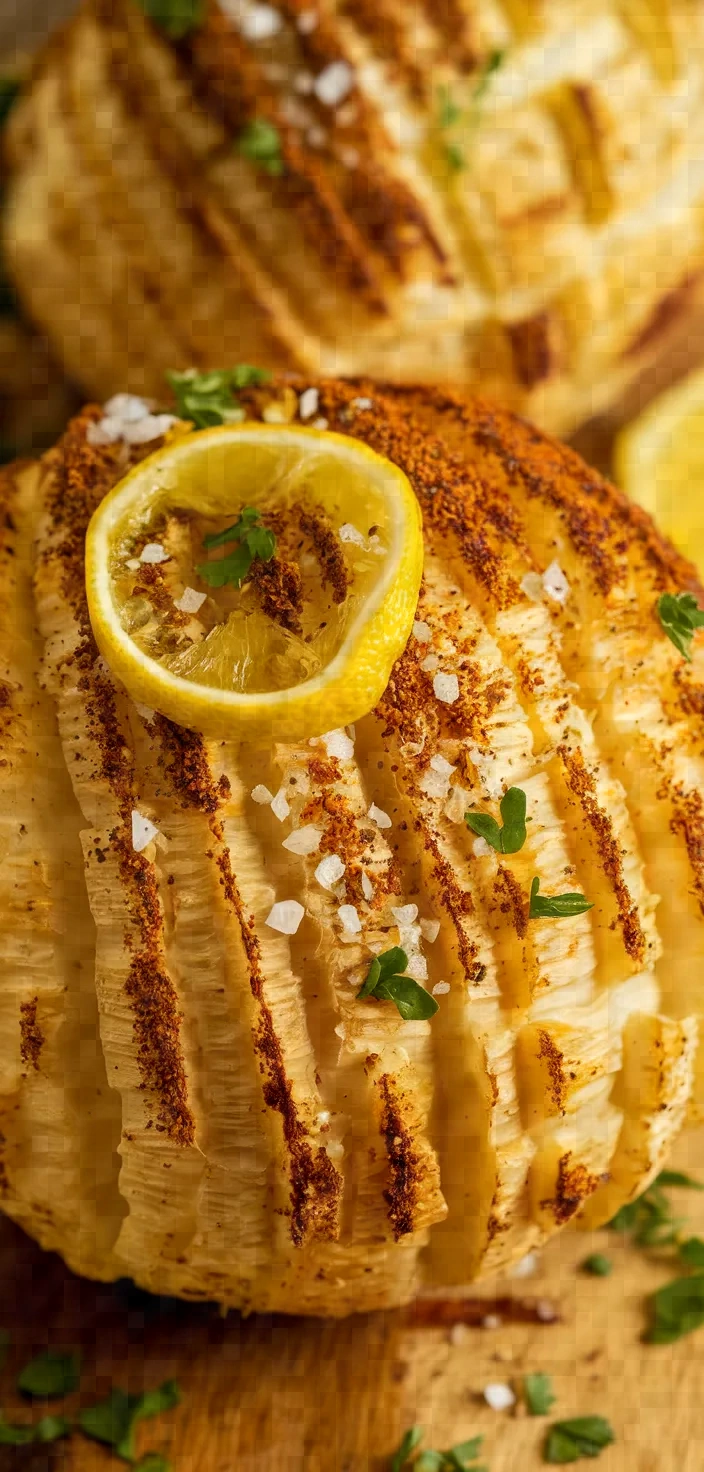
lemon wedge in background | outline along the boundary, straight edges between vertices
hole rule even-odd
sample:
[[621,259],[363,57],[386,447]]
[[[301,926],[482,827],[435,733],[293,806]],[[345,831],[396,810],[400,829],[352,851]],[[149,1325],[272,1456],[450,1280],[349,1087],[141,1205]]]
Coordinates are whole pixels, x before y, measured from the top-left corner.
[[620,433],[615,444],[614,465],[616,479],[629,496],[654,516],[660,527],[679,548],[704,570],[704,373],[698,371],[666,392]]
[[415,614],[423,563],[422,523],[418,504],[404,472],[353,438],[306,428],[249,423],[214,428],[179,436],[134,468],[107,496],[93,515],[86,541],[86,584],[91,621],[99,650],[133,699],[208,737],[227,739],[300,740],[349,724],[371,710],[385,688],[394,662],[405,646]]

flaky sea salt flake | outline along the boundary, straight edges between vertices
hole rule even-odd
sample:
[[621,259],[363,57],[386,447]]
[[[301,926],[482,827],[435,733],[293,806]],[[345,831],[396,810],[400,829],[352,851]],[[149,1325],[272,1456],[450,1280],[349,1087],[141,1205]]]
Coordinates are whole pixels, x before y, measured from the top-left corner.
[[305,825],[291,833],[283,842],[283,847],[288,851],[301,856],[308,856],[318,850],[322,836],[322,830],[314,825]]
[[345,931],[354,934],[361,932],[362,924],[355,906],[344,904],[338,908],[338,915]]
[[420,667],[424,672],[430,673],[438,669],[440,662],[438,655],[433,653],[426,656],[424,660],[421,662]]
[[354,84],[354,74],[347,62],[341,60],[330,63],[317,77],[314,84],[314,90],[318,100],[326,106],[333,108],[338,106],[349,94]]
[[458,676],[453,673],[437,673],[433,681],[433,688],[436,698],[443,703],[452,704],[458,700],[460,694]]
[[141,853],[157,837],[159,830],[155,824],[137,810],[132,810],[131,816],[132,834],[132,848],[137,853]]
[[371,901],[374,897],[375,892],[373,883],[369,877],[365,872],[362,872],[361,879],[361,885],[363,896],[367,901]]
[[262,784],[258,784],[251,790],[251,796],[254,801],[261,805],[269,805],[274,801],[274,796],[266,786]]
[[367,816],[381,829],[389,829],[392,825],[392,821],[388,814],[377,806],[374,802],[369,807]]
[[515,1403],[516,1397],[510,1386],[505,1383],[492,1383],[485,1387],[483,1393],[486,1402],[494,1411],[502,1411],[511,1408]]
[[304,907],[295,900],[279,901],[273,905],[265,922],[268,927],[283,934],[292,935],[297,933],[305,913]]
[[430,627],[426,621],[422,620],[415,620],[412,627],[412,632],[417,641],[422,643],[426,643],[430,642],[432,636]]
[[339,534],[340,540],[344,543],[351,543],[363,547],[366,545],[364,536],[352,523],[343,523],[339,529]]
[[176,608],[185,613],[197,613],[206,599],[207,595],[192,588],[187,586],[179,598],[174,600]]
[[411,925],[416,919],[418,915],[418,905],[410,903],[402,906],[392,907],[391,912],[399,925]]
[[333,757],[343,760],[350,760],[354,755],[354,743],[341,727],[324,734],[321,738],[325,746],[328,757]]
[[317,413],[319,405],[319,394],[317,388],[313,387],[309,387],[300,394],[299,401],[299,415],[302,420],[307,420],[314,417]]
[[343,876],[346,866],[337,853],[324,856],[315,870],[315,878],[324,889],[331,890]]
[[423,937],[431,944],[436,940],[440,930],[440,922],[435,919],[422,919],[420,921],[420,927]]
[[441,980],[434,985],[432,989],[433,996],[449,994],[451,988],[449,983]]
[[566,577],[558,562],[554,560],[544,572],[542,579],[543,586],[548,597],[554,601],[564,605],[570,593],[570,586]]
[[282,787],[270,803],[272,813],[277,819],[282,822],[290,815],[290,806],[285,796],[284,790]]
[[140,559],[141,563],[152,565],[157,565],[169,560],[169,555],[161,543],[153,542],[145,545],[140,554]]

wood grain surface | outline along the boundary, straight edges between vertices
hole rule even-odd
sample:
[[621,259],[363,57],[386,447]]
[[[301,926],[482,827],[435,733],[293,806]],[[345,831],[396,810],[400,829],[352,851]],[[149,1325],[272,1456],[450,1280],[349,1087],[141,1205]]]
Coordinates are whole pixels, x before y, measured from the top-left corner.
[[[495,1291],[557,1306],[562,1320],[554,1324],[504,1322],[497,1328],[469,1327],[462,1330],[421,1326],[412,1310],[356,1317],[342,1322],[221,1316],[217,1309],[149,1298],[126,1284],[105,1287],[78,1280],[53,1256],[43,1253],[7,1221],[0,1226],[0,1323],[11,1329],[13,1343],[0,1394],[8,1418],[18,1410],[13,1378],[32,1351],[81,1346],[85,1370],[81,1390],[65,1402],[67,1411],[105,1395],[114,1383],[136,1391],[175,1375],[183,1388],[182,1406],[144,1426],[139,1447],[160,1449],[172,1458],[174,1472],[381,1472],[406,1426],[419,1421],[427,1430],[427,1445],[442,1447],[481,1431],[488,1472],[531,1472],[541,1466],[545,1428],[553,1419],[597,1412],[611,1419],[618,1441],[599,1458],[599,1472],[701,1472],[704,1467],[704,1330],[669,1347],[642,1344],[647,1295],[677,1274],[670,1252],[639,1252],[614,1233],[583,1234],[570,1230],[545,1251],[533,1277],[480,1288],[489,1314]],[[33,1472],[104,1472],[122,1465],[101,1448],[77,1436],[47,1452],[0,1451],[0,1469],[29,1468]],[[483,1402],[482,1389],[491,1382],[519,1383],[525,1371],[550,1372],[559,1398],[549,1419],[493,1412]],[[685,1137],[676,1155],[681,1167],[704,1177],[704,1135]],[[597,1245],[615,1261],[612,1277],[599,1279],[580,1271],[580,1263]],[[691,1230],[704,1233],[704,1194],[676,1193]]]

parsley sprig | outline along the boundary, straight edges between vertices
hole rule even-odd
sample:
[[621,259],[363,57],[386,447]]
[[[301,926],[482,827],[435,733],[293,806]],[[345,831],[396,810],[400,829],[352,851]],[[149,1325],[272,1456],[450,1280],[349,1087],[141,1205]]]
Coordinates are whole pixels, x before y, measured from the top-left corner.
[[[504,50],[496,49],[490,52],[479,73],[470,95],[468,108],[464,110],[458,103],[447,84],[439,89],[437,103],[437,126],[443,134],[455,128],[461,123],[465,123],[465,139],[469,137],[479,123],[482,106],[491,84],[492,79],[503,63],[506,54]],[[460,172],[466,165],[466,155],[460,143],[453,138],[445,138],[443,142],[446,161],[453,172]]]
[[65,1395],[75,1390],[80,1382],[80,1355],[75,1352],[64,1353],[59,1351],[46,1350],[29,1362],[20,1373],[17,1380],[17,1387],[20,1392],[32,1398],[51,1398]]
[[565,918],[579,915],[593,908],[593,902],[589,902],[583,894],[575,892],[568,892],[558,896],[548,897],[539,895],[540,883],[539,877],[535,877],[532,882],[530,894],[529,913],[529,918]]
[[615,1440],[613,1429],[605,1418],[598,1416],[586,1416],[555,1423],[550,1429],[547,1436],[544,1449],[545,1461],[552,1464],[564,1464],[574,1462],[583,1458],[594,1458]]
[[401,974],[409,964],[406,952],[401,947],[393,947],[372,960],[367,976],[357,995],[357,999],[372,998],[393,1001],[401,1017],[405,1020],[425,1020],[433,1016],[438,1010],[438,1004],[434,997],[410,977]]
[[280,133],[276,126],[266,119],[254,118],[247,123],[237,137],[235,147],[241,155],[257,165],[271,176],[280,177],[284,172],[284,166]]
[[208,550],[232,542],[237,544],[234,551],[223,559],[198,565],[196,570],[200,577],[213,588],[220,588],[231,583],[239,588],[249,572],[255,557],[265,562],[272,559],[276,546],[276,538],[271,530],[261,525],[260,513],[256,507],[244,506],[237,522],[220,532],[207,535],[204,539],[204,547]]
[[[664,1170],[638,1199],[623,1206],[608,1225],[613,1230],[630,1234],[633,1242],[643,1248],[672,1247],[676,1249],[680,1262],[689,1268],[704,1269],[704,1241],[697,1237],[681,1238],[682,1219],[675,1216],[666,1192],[667,1188],[704,1190],[704,1184],[679,1171]],[[651,1322],[645,1337],[649,1343],[671,1343],[704,1325],[704,1271],[699,1271],[673,1280],[651,1295],[649,1302]]]
[[500,812],[503,823],[502,828],[490,814],[469,811],[465,815],[465,822],[470,830],[482,838],[498,852],[505,854],[518,853],[525,843],[527,835],[526,820],[526,794],[521,788],[510,787],[501,799]]
[[661,1172],[643,1193],[633,1201],[625,1204],[608,1223],[611,1230],[631,1234],[633,1242],[640,1247],[659,1247],[677,1244],[682,1219],[674,1216],[671,1204],[664,1192],[669,1188],[678,1188],[704,1190],[704,1185],[681,1172],[666,1170]]
[[476,1460],[483,1442],[483,1436],[474,1437],[445,1451],[423,1450],[418,1458],[411,1463],[412,1453],[417,1450],[423,1437],[423,1428],[416,1424],[405,1433],[399,1447],[392,1457],[389,1466],[389,1472],[403,1472],[412,1465],[413,1472],[488,1472],[487,1467],[477,1465]]
[[147,17],[171,40],[180,41],[202,25],[206,14],[206,0],[139,0]]
[[691,650],[692,640],[695,630],[704,625],[704,611],[698,606],[696,598],[690,593],[664,594],[658,599],[657,608],[658,616],[663,629],[671,641],[689,663],[692,659]]
[[222,424],[241,421],[244,417],[244,412],[236,397],[236,391],[266,383],[270,377],[268,371],[244,363],[229,369],[201,372],[193,368],[180,372],[167,372],[166,377],[174,395],[179,416],[194,423],[197,430]]
[[610,1275],[613,1269],[613,1261],[604,1254],[596,1251],[585,1258],[581,1265],[583,1270],[592,1276],[601,1277],[606,1277]]
[[534,1416],[540,1416],[548,1414],[556,1399],[553,1388],[552,1377],[548,1374],[540,1372],[525,1374],[523,1381],[523,1388],[526,1402],[529,1413]]
[[23,1446],[41,1443],[47,1444],[67,1436],[72,1428],[71,1422],[61,1416],[46,1415],[32,1425],[15,1424],[6,1421],[0,1411],[0,1446]]
[[129,1462],[136,1462],[135,1435],[140,1420],[152,1418],[177,1406],[181,1399],[179,1387],[174,1380],[167,1380],[158,1389],[134,1395],[114,1386],[105,1400],[93,1406],[83,1408],[79,1414],[79,1425],[84,1434],[91,1439],[112,1447],[118,1456]]

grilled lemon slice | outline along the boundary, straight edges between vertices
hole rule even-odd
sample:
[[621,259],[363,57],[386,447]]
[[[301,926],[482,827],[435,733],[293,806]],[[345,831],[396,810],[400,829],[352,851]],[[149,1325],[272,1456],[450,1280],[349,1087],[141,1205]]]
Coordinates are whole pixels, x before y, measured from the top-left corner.
[[86,547],[86,581],[91,620],[100,651],[133,698],[183,725],[215,738],[299,740],[353,722],[374,707],[407,640],[417,604],[423,557],[421,515],[406,475],[355,439],[311,429],[246,423],[178,436],[130,472],[101,503],[90,524]]
[[617,480],[631,497],[653,515],[673,542],[703,569],[704,565],[704,496],[700,493],[704,480],[704,373],[697,372],[666,392],[619,435],[615,450],[615,467]]

